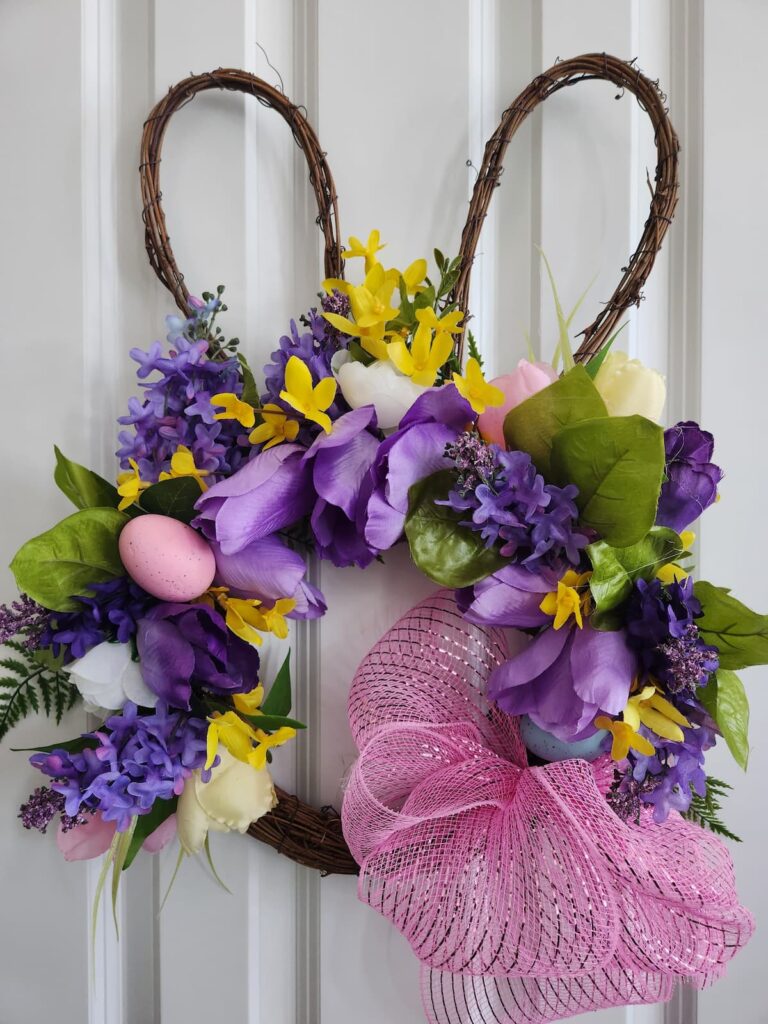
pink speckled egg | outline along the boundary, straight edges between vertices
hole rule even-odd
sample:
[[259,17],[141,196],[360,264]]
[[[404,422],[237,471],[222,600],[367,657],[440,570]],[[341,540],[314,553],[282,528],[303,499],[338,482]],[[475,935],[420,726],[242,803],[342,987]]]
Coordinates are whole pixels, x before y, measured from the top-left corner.
[[200,596],[212,583],[215,573],[215,558],[212,550],[203,537],[186,524],[167,516],[151,514],[138,516],[126,524],[119,536],[119,553],[125,568],[131,578],[149,593],[161,600],[184,602]]

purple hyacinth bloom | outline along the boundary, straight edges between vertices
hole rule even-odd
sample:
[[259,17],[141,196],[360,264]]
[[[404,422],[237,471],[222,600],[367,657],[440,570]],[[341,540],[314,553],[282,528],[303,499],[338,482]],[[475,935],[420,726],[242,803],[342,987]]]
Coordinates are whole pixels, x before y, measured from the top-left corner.
[[[302,360],[311,372],[313,386],[324,378],[333,376],[331,361],[335,353],[345,348],[350,339],[336,331],[314,308],[300,321],[308,330],[301,332],[295,320],[290,321],[290,333],[279,338],[279,348],[271,354],[271,361],[264,369],[266,391],[262,397],[262,403],[276,404],[295,417],[295,411],[280,398],[281,391],[285,390],[285,370],[290,357],[295,356]],[[322,426],[302,418],[298,441],[308,447],[314,438],[322,432]],[[334,402],[326,411],[332,421],[349,411],[349,407],[338,389]]]
[[716,671],[719,664],[716,649],[707,645],[701,640],[695,621],[702,613],[700,602],[694,595],[692,578],[688,577],[680,582],[664,584],[657,579],[649,581],[637,580],[626,606],[626,628],[630,644],[637,652],[645,675],[663,682],[671,696],[692,691],[698,686],[706,684],[712,672]]
[[446,446],[455,442],[459,434],[477,418],[469,404],[452,384],[427,390],[414,403],[401,421],[399,428],[380,444],[370,471],[362,487],[358,526],[370,548],[383,551],[393,546],[402,534],[408,507],[408,491],[413,483],[439,470],[451,468],[452,463],[445,453]]
[[100,811],[105,821],[116,821],[117,831],[126,831],[133,816],[149,813],[156,799],[168,800],[181,794],[185,783],[194,770],[203,768],[206,758],[207,720],[170,710],[162,700],[150,715],[140,715],[135,704],[127,702],[119,715],[110,717],[101,729],[87,736],[97,744],[73,753],[62,749],[33,755],[29,762],[54,780],[51,788],[64,797],[66,814],[72,816],[85,812]]
[[363,568],[373,560],[377,551],[369,545],[357,525],[360,509],[360,497],[363,483],[379,450],[379,441],[375,435],[376,419],[374,406],[363,406],[340,417],[333,425],[330,433],[320,433],[304,457],[303,462],[312,467],[312,480],[317,499],[311,513],[310,524],[320,556],[329,559],[337,566],[356,565]]
[[63,649],[65,664],[82,657],[92,648],[107,640],[114,640],[125,644],[136,635],[138,621],[157,600],[128,577],[119,577],[107,582],[90,584],[87,589],[92,593],[73,598],[80,608],[71,612],[50,612],[45,627],[40,636],[39,643],[41,647],[51,647],[56,658]]
[[533,638],[525,649],[495,669],[489,678],[487,694],[509,715],[527,715],[540,727],[567,741],[582,739],[594,732],[594,719],[600,712],[616,715],[625,707],[637,669],[637,663],[623,630],[603,632],[593,629],[587,620],[581,629],[573,621],[559,629],[546,629]]
[[488,548],[499,544],[501,553],[534,572],[543,567],[561,569],[567,564],[578,565],[581,550],[588,542],[587,535],[577,531],[578,510],[574,501],[579,491],[573,484],[563,487],[547,484],[537,471],[528,453],[517,451],[505,451],[497,445],[489,445],[484,456],[476,455],[472,486],[468,486],[466,462],[461,446],[468,443],[460,441],[446,447],[446,454],[453,458],[459,473],[457,484],[443,504],[470,516],[461,523],[480,533]]
[[661,488],[656,523],[680,532],[693,522],[716,500],[718,485],[723,476],[722,470],[711,461],[714,449],[714,440],[712,434],[702,430],[693,420],[679,423],[665,431],[666,479]]
[[477,624],[522,629],[539,627],[551,623],[552,617],[541,610],[540,605],[546,594],[557,590],[558,573],[545,567],[534,573],[524,567],[510,564],[503,567],[473,586],[458,590],[456,596],[458,607],[469,621]]
[[129,469],[129,458],[137,462],[142,480],[157,482],[160,472],[170,469],[170,459],[180,444],[189,448],[198,467],[209,471],[209,482],[228,476],[247,460],[252,450],[246,433],[236,420],[217,420],[209,398],[216,393],[231,392],[239,396],[243,392],[238,359],[208,359],[208,338],[198,336],[207,332],[208,319],[222,303],[217,298],[193,308],[193,314],[186,320],[179,317],[167,318],[171,351],[165,356],[160,342],[154,342],[147,353],[135,347],[130,354],[139,365],[137,375],[141,382],[156,372],[160,378],[143,384],[144,399],[130,398],[127,415],[119,418],[121,425],[132,428],[118,434],[121,446],[117,454],[124,469]]
[[252,543],[296,523],[312,510],[315,498],[310,464],[302,460],[306,451],[301,445],[284,443],[257,454],[239,472],[208,489],[197,502],[198,515],[192,525],[201,530],[208,539],[217,542],[226,555],[236,554]]
[[658,823],[665,821],[672,809],[684,814],[689,808],[694,792],[703,797],[706,793],[706,774],[704,770],[705,752],[714,746],[716,737],[713,730],[704,726],[694,728],[683,728],[684,741],[678,742],[660,739],[645,729],[641,729],[654,745],[657,753],[649,757],[631,752],[629,772],[636,782],[648,784],[651,778],[655,780],[650,790],[643,795],[643,801],[654,806],[654,820]]
[[296,619],[307,619],[320,617],[328,609],[322,594],[305,580],[307,566],[302,556],[284,544],[278,536],[273,535],[254,541],[235,555],[225,555],[214,541],[211,545],[216,559],[216,584],[229,588],[232,596],[258,599],[270,605],[280,598],[288,597],[296,600],[296,606],[287,616]]
[[174,707],[189,709],[194,688],[200,687],[220,694],[247,693],[258,684],[259,656],[255,648],[235,635],[226,625],[225,620],[217,610],[205,604],[183,604],[163,603],[155,606],[138,624],[137,643],[142,675],[148,687],[162,699]]

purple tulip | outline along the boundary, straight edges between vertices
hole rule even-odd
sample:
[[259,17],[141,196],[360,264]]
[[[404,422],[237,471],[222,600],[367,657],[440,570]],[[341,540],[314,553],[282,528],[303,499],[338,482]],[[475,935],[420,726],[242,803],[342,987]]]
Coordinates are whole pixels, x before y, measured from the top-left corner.
[[248,692],[258,683],[259,657],[256,649],[231,632],[219,612],[205,604],[162,603],[157,605],[138,623],[137,644],[143,678],[149,688],[173,707],[189,709],[194,686],[224,694]]
[[717,487],[723,475],[722,470],[711,461],[714,448],[713,434],[702,430],[694,421],[684,421],[679,423],[665,431],[666,466],[665,471],[666,479],[661,488],[656,523],[679,532],[683,530],[701,515],[717,498]]
[[454,385],[447,385],[426,392],[416,400],[401,422],[399,428],[380,445],[361,495],[361,511],[358,524],[370,546],[379,551],[387,550],[401,537],[408,508],[408,491],[413,483],[439,470],[452,468],[453,462],[444,455],[446,445],[454,440],[476,417],[467,401],[460,396]]
[[356,565],[363,568],[372,561],[376,553],[358,530],[357,523],[361,490],[365,478],[372,465],[379,447],[379,440],[371,431],[377,427],[374,407],[369,405],[344,414],[334,423],[330,433],[319,435],[304,456],[303,465],[311,468],[313,485],[317,498],[311,513],[310,523],[320,556],[331,560],[335,566]]
[[237,554],[253,542],[295,523],[312,510],[314,496],[310,468],[303,460],[305,449],[298,444],[283,444],[259,453],[229,478],[218,483],[202,495],[196,504],[199,514],[193,524],[210,540],[218,542],[222,552],[228,555]]
[[566,741],[582,739],[594,732],[594,719],[600,712],[616,715],[625,707],[637,668],[635,656],[627,644],[623,631],[597,631],[586,622],[581,630],[573,623],[558,630],[550,628],[539,633],[524,650],[495,669],[489,679],[488,696],[510,715],[527,715],[541,728]]
[[285,597],[293,598],[297,605],[288,617],[298,619],[316,618],[323,614],[327,608],[322,593],[305,580],[307,566],[301,555],[287,547],[277,536],[273,535],[254,541],[235,555],[225,555],[218,544],[212,543],[217,569],[216,584],[228,587],[233,596],[260,600],[268,604]]
[[467,620],[476,624],[523,629],[535,627],[551,623],[551,616],[541,611],[540,604],[546,594],[557,590],[558,572],[544,568],[535,573],[522,566],[509,564],[471,587],[463,588],[457,592],[457,604]]

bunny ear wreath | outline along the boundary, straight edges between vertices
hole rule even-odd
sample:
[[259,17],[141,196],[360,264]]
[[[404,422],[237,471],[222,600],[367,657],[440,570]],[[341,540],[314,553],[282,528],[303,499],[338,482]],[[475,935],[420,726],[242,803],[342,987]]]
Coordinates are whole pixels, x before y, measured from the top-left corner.
[[[600,1007],[665,1000],[681,978],[699,986],[715,980],[753,931],[752,918],[737,902],[730,858],[717,837],[720,790],[703,772],[704,753],[720,734],[742,766],[746,766],[748,704],[735,669],[768,662],[768,619],[685,571],[688,525],[716,499],[721,472],[712,462],[713,438],[692,422],[658,427],[665,387],[656,373],[607,350],[620,317],[640,296],[676,207],[678,143],[657,84],[617,58],[595,53],[557,64],[532,82],[508,109],[487,145],[456,260],[436,251],[437,280],[418,259],[403,272],[380,264],[378,231],[341,252],[335,186],[324,153],[303,112],[279,91],[247,72],[222,69],[179,82],[154,108],[143,129],[140,169],[148,259],[183,315],[168,318],[170,349],[131,350],[145,394],[122,419],[117,487],[57,452],[56,482],[78,511],[22,547],[11,564],[22,598],[0,612],[0,637],[15,653],[0,684],[0,735],[31,710],[60,715],[80,697],[108,711],[99,730],[35,752],[31,763],[50,779],[21,809],[22,823],[42,830],[59,815],[59,845],[70,860],[107,852],[116,882],[143,846],[154,853],[177,832],[183,854],[206,849],[209,830],[238,830],[323,873],[359,874],[359,896],[403,931],[422,964],[423,1000],[429,1024],[538,1024]],[[564,373],[530,361],[497,382],[486,383],[472,337],[462,362],[471,272],[478,239],[513,133],[541,101],[567,86],[598,78],[634,94],[653,124],[658,158],[649,216],[615,293],[588,328],[574,357],[561,338]],[[306,159],[324,241],[325,295],[281,340],[260,392],[248,363],[213,323],[224,308],[220,293],[191,296],[170,247],[159,177],[163,139],[171,116],[199,93],[214,88],[250,94],[284,118]],[[292,718],[289,660],[266,678],[270,635],[285,639],[289,620],[324,614],[324,596],[307,580],[306,549],[338,565],[364,567],[404,537],[417,566],[444,589],[403,617],[365,657],[351,688],[348,719],[359,751],[339,815],[274,788],[267,765],[303,724]],[[344,260],[360,257],[366,267],[362,285],[344,281]],[[515,628],[526,644],[512,652],[502,627]]]

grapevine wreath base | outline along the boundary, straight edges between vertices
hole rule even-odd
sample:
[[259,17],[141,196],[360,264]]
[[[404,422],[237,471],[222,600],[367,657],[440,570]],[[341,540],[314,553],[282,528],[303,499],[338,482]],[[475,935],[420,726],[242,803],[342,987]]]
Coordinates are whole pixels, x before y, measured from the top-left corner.
[[[220,70],[185,80],[160,101],[145,124],[140,161],[147,249],[151,265],[183,313],[167,319],[167,342],[131,351],[142,392],[121,419],[116,485],[56,451],[55,481],[77,511],[22,546],[11,564],[21,597],[0,611],[0,641],[11,649],[0,684],[0,736],[31,710],[60,716],[81,697],[102,723],[90,733],[36,749],[30,761],[46,778],[20,810],[23,825],[43,831],[58,817],[57,843],[68,860],[105,856],[99,894],[112,867],[112,898],[134,857],[179,839],[179,858],[209,852],[208,831],[245,831],[299,863],[326,873],[359,874],[359,896],[402,931],[422,964],[423,1003],[429,1024],[539,1024],[603,1007],[664,1001],[679,980],[701,987],[717,979],[754,930],[737,898],[718,800],[726,788],[705,771],[705,754],[720,738],[746,769],[748,702],[737,669],[768,662],[768,622],[721,588],[692,577],[690,525],[719,497],[713,437],[690,420],[662,428],[665,385],[661,375],[612,348],[622,314],[639,300],[677,202],[677,142],[659,88],[631,65],[602,53],[562,62],[536,78],[509,107],[487,145],[456,259],[435,250],[436,276],[422,258],[402,270],[382,264],[379,232],[340,249],[335,186],[319,142],[303,113],[278,90],[240,70]],[[566,86],[598,78],[634,95],[652,122],[658,155],[650,214],[620,283],[574,352],[551,272],[560,334],[552,365],[526,359],[505,376],[486,382],[467,307],[475,249],[511,136],[538,104]],[[283,116],[307,161],[325,247],[320,301],[281,338],[261,381],[217,323],[223,293],[190,296],[170,246],[158,183],[163,139],[172,114],[201,91],[217,88],[246,93]],[[359,752],[339,815],[274,788],[268,766],[304,724],[291,717],[290,658],[274,673],[264,652],[289,635],[290,620],[322,617],[326,599],[309,578],[308,556],[362,569],[404,541],[417,567],[444,589],[406,614],[365,657],[351,688],[348,717]],[[345,266],[359,258],[363,282],[345,281]]]

